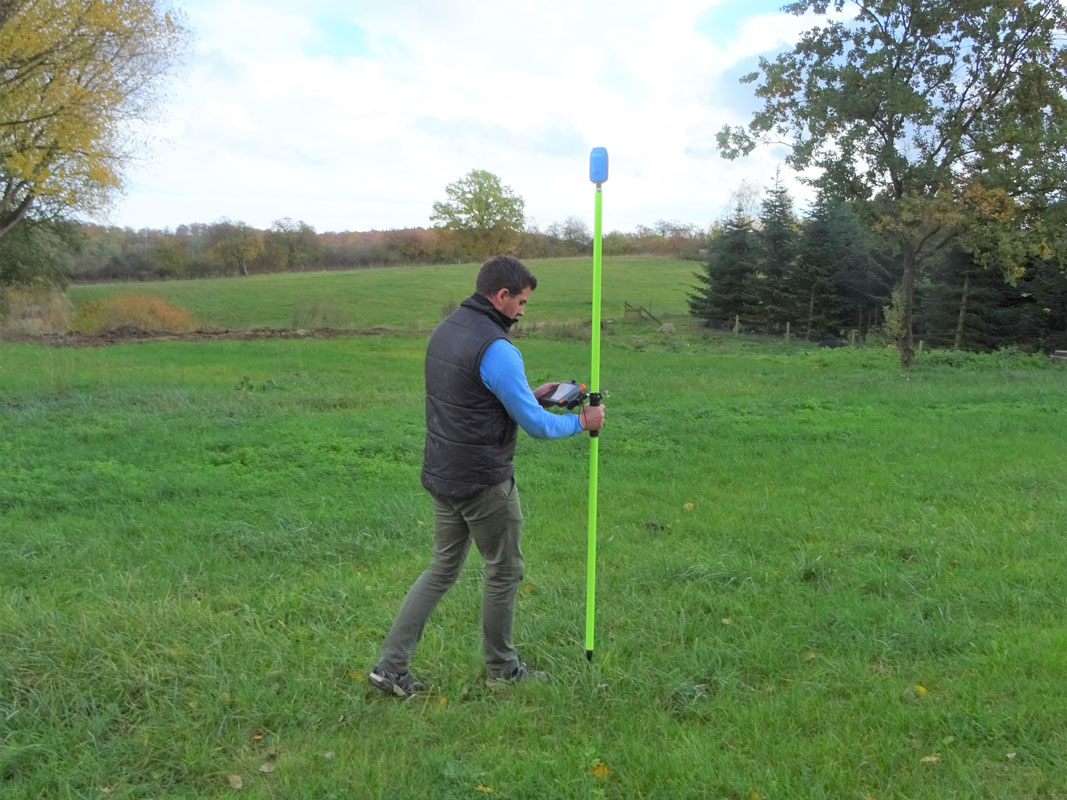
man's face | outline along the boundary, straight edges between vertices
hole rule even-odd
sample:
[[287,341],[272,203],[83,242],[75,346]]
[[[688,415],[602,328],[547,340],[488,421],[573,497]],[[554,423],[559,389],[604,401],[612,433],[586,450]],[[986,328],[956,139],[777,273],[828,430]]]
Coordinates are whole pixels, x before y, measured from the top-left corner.
[[523,316],[526,304],[531,293],[531,288],[525,287],[520,294],[513,294],[507,289],[502,289],[490,299],[494,306],[503,314],[509,318],[513,319],[517,319]]

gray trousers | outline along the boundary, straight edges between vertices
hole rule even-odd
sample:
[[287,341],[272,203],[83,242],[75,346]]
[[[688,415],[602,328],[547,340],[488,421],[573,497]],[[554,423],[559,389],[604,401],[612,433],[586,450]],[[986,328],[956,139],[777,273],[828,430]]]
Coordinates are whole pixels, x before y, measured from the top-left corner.
[[431,563],[411,587],[382,647],[379,667],[394,672],[407,671],[426,622],[441,598],[457,579],[469,552],[471,541],[476,544],[485,564],[482,612],[484,661],[489,675],[510,673],[520,664],[512,638],[516,594],[523,577],[523,560],[520,547],[522,520],[518,492],[513,477],[464,500],[434,497],[435,544]]

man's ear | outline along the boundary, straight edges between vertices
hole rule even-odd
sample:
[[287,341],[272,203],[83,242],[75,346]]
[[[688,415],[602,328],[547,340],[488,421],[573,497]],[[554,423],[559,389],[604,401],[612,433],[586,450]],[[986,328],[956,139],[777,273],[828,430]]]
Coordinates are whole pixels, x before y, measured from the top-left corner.
[[498,290],[490,299],[494,306],[498,307],[503,305],[506,295],[510,295],[510,291],[505,287]]

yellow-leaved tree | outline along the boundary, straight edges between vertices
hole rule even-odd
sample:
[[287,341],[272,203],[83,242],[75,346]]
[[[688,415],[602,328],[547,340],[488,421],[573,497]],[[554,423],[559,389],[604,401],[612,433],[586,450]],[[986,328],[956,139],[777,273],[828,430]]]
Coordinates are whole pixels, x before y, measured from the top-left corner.
[[7,234],[34,209],[43,215],[71,210],[94,211],[104,205],[112,193],[121,188],[124,164],[135,149],[130,122],[146,119],[154,109],[164,77],[184,52],[188,34],[179,15],[161,0],[0,0],[0,238]]

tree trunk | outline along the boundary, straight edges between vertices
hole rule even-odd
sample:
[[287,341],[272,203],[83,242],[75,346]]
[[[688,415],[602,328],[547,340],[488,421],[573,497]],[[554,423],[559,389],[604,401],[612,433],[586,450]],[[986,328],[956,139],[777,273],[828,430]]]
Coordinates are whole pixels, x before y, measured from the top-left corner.
[[905,245],[902,256],[902,279],[901,283],[902,321],[902,331],[898,345],[900,353],[900,363],[902,368],[909,369],[914,365],[915,355],[913,328],[914,295],[916,271],[916,262],[915,253],[910,246]]
[[0,237],[4,236],[24,218],[34,199],[34,195],[31,194],[24,198],[15,209],[0,215]]
[[967,308],[969,292],[969,280],[970,276],[968,272],[965,277],[962,293],[954,344],[954,350],[958,350],[962,349],[965,319]]
[[811,337],[814,316],[815,294],[815,288],[813,283],[810,292],[808,314],[806,339],[810,341]]

